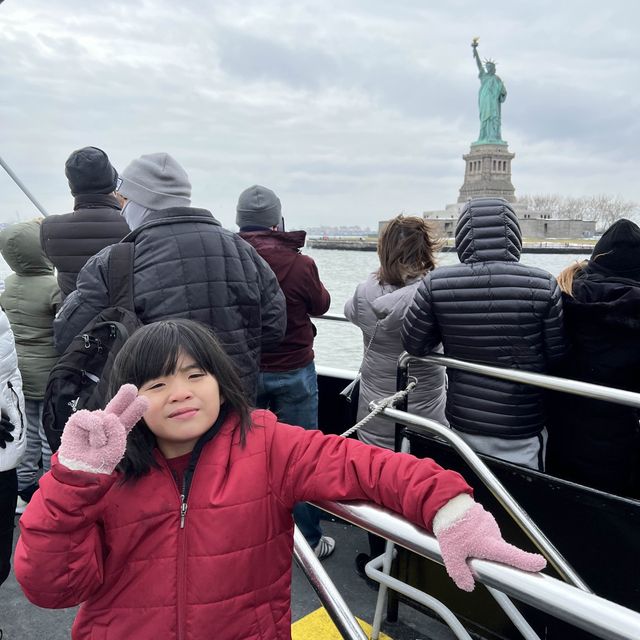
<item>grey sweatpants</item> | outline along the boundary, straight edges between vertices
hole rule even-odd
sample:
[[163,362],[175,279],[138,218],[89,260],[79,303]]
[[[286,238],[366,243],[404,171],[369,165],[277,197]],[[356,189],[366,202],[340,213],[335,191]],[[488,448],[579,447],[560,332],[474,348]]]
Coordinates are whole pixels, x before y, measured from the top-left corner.
[[545,467],[546,447],[548,435],[546,428],[537,436],[521,439],[507,439],[495,437],[473,435],[454,430],[475,452],[495,457],[512,463],[531,468],[538,471],[544,471]]

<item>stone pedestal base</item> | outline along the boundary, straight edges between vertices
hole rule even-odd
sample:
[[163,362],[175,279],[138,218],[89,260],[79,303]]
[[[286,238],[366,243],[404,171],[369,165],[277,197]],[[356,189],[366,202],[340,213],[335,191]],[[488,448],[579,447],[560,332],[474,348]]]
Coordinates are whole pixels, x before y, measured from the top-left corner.
[[509,152],[507,142],[499,144],[472,144],[469,153],[463,156],[466,163],[464,182],[459,192],[458,202],[463,203],[471,198],[480,197],[501,197],[512,203],[516,201],[515,190],[511,181],[511,160],[515,157],[514,153]]

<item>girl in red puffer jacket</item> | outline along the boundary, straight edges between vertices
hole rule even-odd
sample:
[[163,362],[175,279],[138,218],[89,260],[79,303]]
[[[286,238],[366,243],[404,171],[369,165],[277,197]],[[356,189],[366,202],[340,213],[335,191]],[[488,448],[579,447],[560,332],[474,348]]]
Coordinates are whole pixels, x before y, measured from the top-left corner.
[[114,364],[112,387],[119,390],[104,411],[79,411],[67,422],[59,451],[22,518],[15,564],[17,577],[27,597],[40,607],[59,608],[82,604],[73,626],[73,639],[154,638],[276,640],[290,638],[290,592],[293,533],[292,507],[299,501],[368,499],[386,507],[437,533],[448,572],[460,587],[470,591],[475,583],[465,560],[471,556],[501,561],[535,572],[545,565],[544,558],[505,544],[491,515],[471,499],[471,489],[459,474],[443,469],[429,459],[420,460],[354,441],[279,423],[269,411],[250,411],[238,375],[217,341],[205,327],[189,320],[169,320],[147,325],[136,332],[123,347]]

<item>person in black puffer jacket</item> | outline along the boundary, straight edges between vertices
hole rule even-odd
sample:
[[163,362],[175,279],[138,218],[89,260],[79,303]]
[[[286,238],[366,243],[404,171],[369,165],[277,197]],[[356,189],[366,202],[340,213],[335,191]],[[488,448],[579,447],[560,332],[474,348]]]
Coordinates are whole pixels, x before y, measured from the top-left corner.
[[40,230],[40,242],[45,254],[57,269],[57,277],[63,300],[75,289],[78,274],[89,258],[105,247],[118,242],[130,231],[129,227],[120,213],[121,207],[114,194],[118,175],[105,152],[95,147],[86,147],[72,152],[65,164],[65,171],[71,192],[75,199],[73,213],[49,216],[43,220]]
[[[571,349],[562,366],[561,375],[571,378],[640,393],[640,228],[630,220],[622,219],[612,225],[597,243],[589,260],[565,269],[557,278],[563,293],[565,323]],[[640,441],[639,410],[633,407],[567,394],[552,394],[549,429],[548,472],[554,475],[621,496],[640,498]]]
[[[223,228],[209,211],[190,207],[191,185],[185,170],[167,153],[153,153],[133,160],[122,173],[118,193],[126,202],[122,214],[132,230],[127,239],[135,242],[133,272],[134,305],[137,316],[145,324],[173,318],[186,318],[199,321],[211,328],[237,367],[251,402],[255,402],[261,350],[275,347],[283,338],[286,327],[285,299],[274,273],[253,247],[234,233]],[[55,347],[62,353],[81,330],[101,311],[109,307],[108,275],[110,246],[89,260],[78,275],[77,288],[66,300],[54,322]]]
[[[403,346],[411,355],[423,356],[441,342],[446,356],[497,366],[542,373],[550,371],[565,354],[565,343],[560,290],[553,276],[541,269],[519,264],[522,242],[517,215],[505,200],[498,198],[477,198],[464,204],[456,228],[456,248],[461,264],[438,268],[428,274],[419,287],[405,318],[402,331]],[[446,414],[450,424],[476,451],[543,471],[546,424],[542,390],[534,387],[448,368],[448,390]]]

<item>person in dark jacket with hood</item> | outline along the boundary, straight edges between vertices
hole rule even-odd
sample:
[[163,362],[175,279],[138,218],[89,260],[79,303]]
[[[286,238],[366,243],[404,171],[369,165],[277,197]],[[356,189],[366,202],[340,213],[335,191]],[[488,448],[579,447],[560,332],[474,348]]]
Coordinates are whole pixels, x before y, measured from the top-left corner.
[[48,216],[41,224],[40,241],[45,254],[57,270],[58,283],[64,299],[75,289],[78,274],[89,258],[105,247],[118,242],[129,232],[129,227],[120,214],[120,205],[114,194],[116,187],[118,175],[105,152],[95,147],[86,147],[72,152],[65,164],[65,172],[71,192],[75,199],[73,213]]
[[[589,260],[568,268],[557,277],[562,289],[566,328],[570,351],[561,369],[562,376],[640,393],[640,227],[631,221],[622,219],[612,225],[597,243]],[[550,416],[548,470],[551,474],[611,493],[627,497],[640,498],[640,443],[639,412],[633,407],[567,394],[554,394]]]
[[[211,327],[238,369],[251,402],[255,401],[261,352],[280,344],[286,328],[285,299],[273,271],[251,246],[234,233],[223,228],[209,211],[190,207],[191,186],[187,173],[168,153],[152,153],[133,160],[122,173],[118,193],[125,203],[122,214],[133,230],[126,240],[134,242],[133,283],[135,312],[143,324],[174,318],[193,319]],[[109,307],[108,279],[110,246],[88,261],[78,276],[77,289],[67,298],[54,323],[55,347],[62,353],[77,334],[101,311]]]
[[[280,200],[272,190],[256,184],[241,193],[237,206],[236,222],[240,229],[240,236],[254,247],[274,271],[285,296],[287,328],[283,341],[275,348],[263,351],[260,364],[257,407],[269,409],[278,415],[279,421],[309,429],[318,429],[318,391],[313,349],[315,330],[309,316],[319,316],[329,311],[330,295],[320,280],[316,265],[312,258],[301,254],[306,235],[304,231],[285,232]],[[320,526],[320,510],[302,502],[293,509],[296,523],[319,558],[330,556],[335,547],[334,538],[323,536]]]
[[[455,236],[456,248],[461,264],[438,268],[428,274],[420,285],[405,318],[402,331],[403,345],[409,353],[418,356],[426,355],[441,341],[446,356],[492,365],[541,373],[549,372],[565,354],[565,343],[560,290],[554,278],[544,270],[523,265],[519,262],[522,245],[521,232],[516,214],[507,202],[500,198],[478,198],[467,202],[460,213]],[[446,412],[450,425],[475,451],[544,471],[544,449],[546,434],[546,418],[543,403],[543,392],[535,387],[448,368],[448,391]]]

